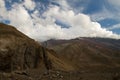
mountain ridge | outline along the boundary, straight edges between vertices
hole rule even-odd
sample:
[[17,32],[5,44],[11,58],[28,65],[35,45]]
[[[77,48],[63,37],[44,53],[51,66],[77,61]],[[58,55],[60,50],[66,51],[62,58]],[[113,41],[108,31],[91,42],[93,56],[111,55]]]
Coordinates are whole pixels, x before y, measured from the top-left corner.
[[30,38],[19,31],[15,28],[9,25],[1,24],[0,25],[0,80],[106,80],[106,79],[110,80],[115,78],[119,79],[120,71],[120,45],[119,40],[115,40],[107,39],[102,40],[93,38],[86,38],[67,40],[50,40],[46,42],[42,43],[40,43]]
[[48,48],[50,48],[56,51],[60,56],[64,57],[69,60],[77,66],[78,66],[78,69],[83,69],[83,68],[87,70],[88,68],[92,70],[96,69],[94,68],[102,69],[104,67],[105,69],[110,68],[120,67],[120,40],[105,38],[87,38],[81,37],[83,38],[79,38],[68,40],[49,40],[43,43],[46,43]]
[[[34,40],[28,37],[19,31],[15,28],[11,26],[3,24],[0,24],[0,58],[1,56],[0,61],[0,70],[5,71],[6,71],[23,70],[29,68],[39,68],[43,66],[45,67],[43,68],[51,69],[52,66],[52,69],[56,69],[69,70],[71,68],[72,70],[72,66],[68,69],[67,65],[68,67],[67,63],[63,62],[60,58],[55,56],[55,55],[53,55],[52,51],[44,47],[43,47],[40,45]],[[67,68],[66,69],[64,65],[66,65]],[[10,69],[13,68],[12,70]],[[55,54],[55,52],[53,53]],[[54,58],[51,58],[52,57]]]

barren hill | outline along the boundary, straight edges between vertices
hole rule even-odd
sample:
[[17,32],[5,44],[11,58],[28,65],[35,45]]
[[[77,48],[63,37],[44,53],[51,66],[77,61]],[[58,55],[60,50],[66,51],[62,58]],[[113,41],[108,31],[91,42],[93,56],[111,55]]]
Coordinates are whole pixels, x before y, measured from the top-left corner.
[[79,70],[83,70],[100,71],[108,70],[112,68],[120,68],[120,40],[111,39],[103,38],[86,38],[82,37],[84,38],[78,38],[70,40],[49,40],[46,42],[43,43],[47,43],[47,47],[52,49],[56,51],[58,54],[59,55],[66,58],[67,59],[71,61],[71,63],[73,63]]
[[0,25],[0,80],[107,80],[116,80],[120,79],[120,40],[109,39],[95,38],[81,38],[69,40],[50,40],[46,42],[43,42],[47,45],[47,49],[34,40],[30,38],[13,27],[9,25],[1,24]]
[[[31,71],[35,69],[40,72],[45,71],[53,70],[57,70],[68,71],[73,70],[75,69],[71,65],[64,61],[60,58],[57,55],[54,51],[41,46],[34,40],[28,37],[19,31],[15,28],[9,25],[1,24],[0,25],[0,73],[7,73],[16,72],[16,71],[21,73],[23,71],[27,71],[25,70]],[[30,72],[37,75],[39,75],[35,73],[37,72]],[[0,80],[1,80],[1,78],[0,76]],[[4,79],[3,79],[2,80],[6,80]]]

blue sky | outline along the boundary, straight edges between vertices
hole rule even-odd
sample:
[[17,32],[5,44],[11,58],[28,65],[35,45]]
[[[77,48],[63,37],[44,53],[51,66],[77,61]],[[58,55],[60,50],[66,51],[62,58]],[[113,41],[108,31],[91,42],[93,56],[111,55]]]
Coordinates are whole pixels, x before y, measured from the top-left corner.
[[[5,5],[1,6],[0,7],[1,10],[0,15],[0,22],[8,24],[15,26],[18,30],[22,31],[29,36],[36,39],[36,38],[39,39],[38,36],[40,35],[32,35],[37,33],[38,31],[38,34],[42,34],[42,36],[40,39],[41,41],[41,38],[45,38],[42,40],[52,39],[50,38],[55,38],[59,39],[63,38],[69,34],[73,35],[72,36],[67,38],[84,37],[82,36],[89,37],[111,37],[115,36],[118,38],[119,38],[120,32],[120,17],[119,19],[120,13],[119,6],[120,8],[120,1],[118,0],[96,0],[98,1],[92,0],[1,0],[0,5],[3,4]],[[95,29],[99,29],[99,24],[100,26],[100,30],[102,35],[99,34],[98,31],[93,31],[95,30],[93,26],[98,27]],[[48,34],[44,35],[40,32],[45,32],[43,31],[51,31],[51,34],[47,33]],[[21,17],[25,17],[31,19],[29,20],[23,20],[19,17],[19,13]],[[27,22],[25,23],[31,22],[31,25],[28,25],[24,23]],[[14,19],[15,16],[18,17],[18,20]],[[63,16],[66,14],[71,15],[69,16]],[[90,23],[90,25],[85,25],[86,23]],[[40,26],[35,28],[33,25],[38,26]],[[79,27],[78,29],[74,26],[78,26]],[[32,34],[28,31],[32,31],[33,32]],[[55,26],[53,27],[52,27],[49,29],[50,26]],[[75,22],[73,21],[77,19],[77,21]],[[93,22],[95,22],[95,25],[93,25]],[[77,30],[80,29],[79,31],[74,31]],[[41,26],[44,26],[44,27],[41,28]],[[87,31],[90,31],[88,34]],[[53,12],[51,11],[53,8]],[[91,35],[87,35],[90,34],[91,32]],[[75,18],[78,17],[80,18]],[[88,28],[85,27],[87,26]],[[59,30],[57,29],[60,28]],[[59,35],[54,35],[57,34]]]
[[[116,10],[120,7],[119,3],[118,5],[116,1],[116,4],[112,4],[109,0],[96,0],[98,1],[92,0],[68,0],[70,5],[71,5],[74,10],[79,13],[80,12],[81,12],[88,15],[90,16],[95,14],[99,14],[104,17],[103,14],[104,13],[100,13],[105,9],[106,9],[110,15],[107,15],[109,16],[104,18],[105,19],[99,20],[95,19],[91,17],[92,19],[92,20],[96,21],[100,23],[102,27],[108,27],[106,28],[111,27],[115,25],[120,23],[120,20],[117,18],[115,18],[120,16],[120,15],[116,14],[120,12],[119,10]],[[119,34],[120,33],[120,29],[116,28],[118,29],[114,30],[116,29],[112,30],[112,31]],[[110,14],[117,16],[115,17],[109,17],[110,16],[112,15]],[[81,11],[80,8],[83,7],[83,10]],[[116,0],[113,2],[115,3]]]

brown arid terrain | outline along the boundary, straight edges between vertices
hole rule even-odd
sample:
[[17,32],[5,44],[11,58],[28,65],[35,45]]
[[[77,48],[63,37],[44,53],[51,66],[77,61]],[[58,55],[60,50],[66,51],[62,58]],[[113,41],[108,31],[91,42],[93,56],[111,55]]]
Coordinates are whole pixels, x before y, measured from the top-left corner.
[[[109,39],[95,38],[80,38],[69,40],[50,40],[39,44],[38,42],[28,37],[19,31],[15,28],[11,26],[3,24],[0,24],[0,80],[120,80],[120,40]],[[40,44],[45,44],[47,48],[46,48],[41,45]]]
[[[31,76],[28,76],[31,77],[35,75],[39,75],[40,77],[40,72],[45,73],[53,70],[69,71],[74,70],[74,67],[66,62],[61,59],[63,58],[59,58],[54,51],[41,46],[35,40],[31,39],[22,33],[20,32],[15,28],[11,26],[3,24],[0,24],[0,80],[26,80],[29,77],[27,76],[24,75],[28,75],[30,71]],[[27,78],[25,79],[19,79],[20,75],[23,75]],[[35,79],[33,78],[32,80],[37,80],[37,78]],[[39,73],[37,74],[38,71]],[[39,77],[38,78],[39,80]]]
[[[102,75],[104,76],[100,78],[102,79],[93,79],[89,78],[88,80],[115,80],[110,76],[114,76],[116,74],[120,76],[120,44],[120,40],[111,39],[105,38],[88,38],[80,37],[82,38],[78,38],[69,40],[49,40],[43,43],[43,44],[47,44],[47,47],[54,50],[59,56],[63,57],[72,63],[76,69],[82,73],[80,76],[83,74],[83,75],[87,77],[88,76],[92,76],[92,78],[99,75],[99,76]],[[103,77],[107,77],[109,76],[109,79],[106,78],[106,79]],[[110,74],[114,74],[112,75],[108,75]],[[117,80],[119,79],[114,79]],[[85,74],[87,75],[84,75]]]
[[46,42],[44,42],[44,44],[46,43],[48,48],[50,48],[57,52],[60,56],[64,57],[69,60],[77,67],[77,69],[81,70],[82,69],[89,70],[91,69],[92,71],[100,68],[101,69],[117,68],[118,67],[119,69],[120,65],[120,40],[109,39],[97,38],[76,38],[78,39],[66,40],[50,40]]

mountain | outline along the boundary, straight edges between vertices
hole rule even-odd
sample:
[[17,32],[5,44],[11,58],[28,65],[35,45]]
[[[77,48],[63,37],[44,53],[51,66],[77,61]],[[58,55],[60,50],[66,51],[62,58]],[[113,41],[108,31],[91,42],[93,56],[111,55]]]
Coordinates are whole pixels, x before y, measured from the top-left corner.
[[[74,69],[71,64],[67,63],[68,62],[63,61],[63,58],[59,58],[59,56],[57,56],[56,52],[50,49],[48,49],[40,45],[39,44],[39,43],[25,35],[19,31],[15,28],[9,25],[7,25],[0,23],[0,76],[4,74],[1,73],[5,73],[11,75],[12,75],[13,78],[17,78],[10,73],[14,73],[16,75],[15,73],[20,74],[26,75],[27,73],[25,71],[31,72],[29,73],[28,74],[33,74],[29,77],[36,75],[41,75],[36,73],[37,72],[39,72],[39,73],[43,71],[43,72],[55,70],[68,71],[74,70]],[[2,76],[2,78],[0,77],[0,79],[1,80],[9,80],[7,76],[7,78],[4,76],[4,79]],[[37,71],[35,73],[34,71],[32,72],[30,71],[35,70]],[[18,79],[21,80],[27,80],[25,79]],[[15,79],[9,79],[12,80],[17,80]],[[33,79],[31,80],[35,80],[37,79]]]
[[45,42],[41,43],[30,38],[24,34],[19,31],[14,27],[0,23],[0,80],[119,80],[120,78],[120,50],[120,40],[109,39],[97,38],[80,38],[69,40],[49,40]]
[[120,40],[111,39],[105,38],[88,38],[80,37],[82,38],[78,38],[69,40],[49,40],[43,43],[43,44],[47,44],[47,47],[52,49],[57,52],[58,55],[67,59],[73,64],[74,64],[75,67],[80,71],[94,71],[92,72],[97,71],[106,71],[104,70],[108,71],[110,70],[117,71],[114,69],[119,69],[120,67]]

